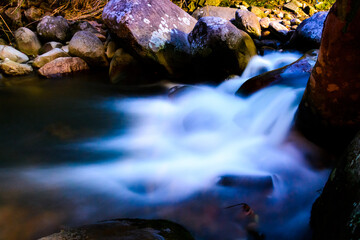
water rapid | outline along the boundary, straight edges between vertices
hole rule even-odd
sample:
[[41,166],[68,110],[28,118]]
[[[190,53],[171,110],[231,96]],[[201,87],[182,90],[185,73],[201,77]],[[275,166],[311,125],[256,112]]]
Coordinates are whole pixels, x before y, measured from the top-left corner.
[[[95,107],[105,109],[115,115],[124,116],[127,120],[126,129],[112,125],[112,134],[90,138],[85,141],[66,144],[62,149],[85,149],[97,153],[111,153],[108,158],[94,162],[59,163],[55,165],[23,167],[1,169],[0,196],[13,195],[17,198],[27,198],[32,204],[25,203],[31,211],[47,213],[37,217],[53,219],[45,226],[58,224],[75,225],[94,222],[108,218],[134,217],[143,218],[164,218],[176,221],[188,228],[197,239],[246,239],[246,226],[239,208],[224,209],[230,205],[245,202],[254,210],[258,217],[258,230],[266,235],[266,239],[307,239],[310,210],[313,201],[324,184],[328,174],[328,170],[317,170],[310,167],[306,156],[288,136],[295,113],[305,87],[275,86],[263,89],[247,98],[238,97],[233,94],[248,78],[286,65],[298,59],[300,55],[292,53],[274,53],[261,57],[257,56],[252,59],[242,76],[231,79],[216,87],[202,86],[185,87],[172,97],[164,96],[121,98],[110,98]],[[23,218],[19,226],[28,226],[29,219]],[[12,197],[2,197],[3,201],[7,199]]]

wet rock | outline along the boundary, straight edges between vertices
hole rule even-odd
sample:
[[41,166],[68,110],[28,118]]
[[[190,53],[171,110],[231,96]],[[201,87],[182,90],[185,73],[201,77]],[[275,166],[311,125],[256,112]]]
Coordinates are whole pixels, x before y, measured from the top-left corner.
[[348,147],[338,164],[333,170],[320,196],[316,201],[313,206],[311,214],[311,222],[310,222],[313,232],[313,240],[334,239],[345,239],[352,240],[360,239],[360,162],[359,158],[360,154],[360,134],[359,132],[355,138]]
[[311,17],[305,20],[299,25],[294,34],[291,38],[289,42],[289,47],[294,48],[305,51],[312,49],[318,49],[320,46],[324,22],[327,16],[328,12],[318,12]]
[[251,36],[255,38],[259,38],[261,35],[261,29],[259,21],[256,15],[253,13],[246,10],[237,10],[235,16],[235,22],[237,27],[246,32]]
[[[359,82],[360,70],[359,66],[360,58],[360,14],[358,2],[354,1],[338,1],[332,7],[326,19],[322,36],[318,60],[310,76],[302,101],[299,106],[296,122],[297,126],[308,138],[332,151],[342,151],[346,145],[353,137],[356,132],[360,130],[360,86]],[[319,12],[312,17],[317,15],[320,19]]]
[[103,43],[93,33],[86,31],[78,31],[72,38],[69,44],[69,51],[70,55],[79,57],[85,60],[89,65],[94,66],[101,67],[105,67],[109,65],[105,53],[105,49]]
[[57,58],[62,57],[70,57],[67,53],[62,50],[58,48],[54,48],[54,49],[41,55],[40,55],[34,59],[33,66],[37,68],[41,68],[41,67]]
[[195,19],[199,19],[202,17],[209,16],[218,17],[222,18],[226,20],[230,20],[234,18],[235,18],[235,14],[237,10],[238,9],[233,8],[223,7],[210,6],[206,6],[198,9],[193,12],[192,15]]
[[16,7],[12,7],[7,9],[6,9],[4,13],[4,17],[10,28],[15,29],[16,29],[23,26],[22,19],[21,9]]
[[310,51],[303,56],[298,60],[284,67],[268,72],[262,74],[249,79],[242,85],[236,93],[238,95],[244,96],[248,96],[257,91],[268,86],[275,85],[279,85],[299,86],[304,85],[308,79],[311,73],[311,71],[316,62],[317,58],[318,51]]
[[40,48],[41,48],[41,44],[37,36],[34,32],[27,28],[23,27],[22,27],[15,31],[14,35],[17,46],[19,50],[28,55],[36,56],[37,55]]
[[38,54],[42,55],[43,54],[52,50],[56,48],[60,48],[64,45],[62,44],[61,43],[52,41],[53,42],[48,42],[43,45],[39,50]]
[[269,28],[272,33],[280,40],[284,41],[288,39],[288,34],[289,30],[283,25],[278,21],[273,21],[269,24]]
[[245,32],[237,28],[228,21],[217,17],[203,17],[198,21],[193,30],[189,35],[189,40],[191,48],[191,51],[195,59],[195,64],[199,72],[200,76],[216,79],[216,78],[223,79],[229,75],[234,74],[241,74],[252,56],[256,55],[256,48],[250,36]]
[[186,68],[189,64],[189,44],[187,39],[187,35],[194,27],[196,20],[170,1],[164,0],[154,0],[150,2],[143,0],[134,1],[116,0],[111,0],[104,9],[103,16],[103,20],[111,31],[116,34],[120,40],[119,45],[123,46],[127,51],[135,53],[148,61],[152,61],[161,65],[171,74],[175,75],[180,74],[184,74]]
[[0,68],[5,74],[14,76],[25,75],[30,73],[33,71],[32,67],[26,64],[21,64],[17,62],[15,62],[6,58],[1,64],[0,62]]
[[63,230],[59,233],[54,234],[40,239],[41,240],[64,240],[87,239],[107,240],[110,239],[139,240],[153,239],[170,240],[195,240],[188,231],[180,225],[166,220],[153,220],[131,219],[117,219],[115,220],[104,221],[96,224],[89,225],[67,230]]
[[29,60],[28,56],[21,52],[10,46],[0,45],[0,59],[3,60],[7,58],[11,60],[16,62],[21,63],[25,62]]
[[28,22],[33,23],[31,22],[39,21],[43,16],[45,14],[43,10],[39,8],[38,8],[31,6],[33,7],[31,7],[24,11],[24,14]]
[[60,57],[46,64],[42,67],[39,70],[39,74],[48,78],[62,77],[62,76],[70,74],[84,71],[89,70],[89,68],[86,62],[80,58],[78,57]]
[[123,49],[118,49],[115,53],[110,64],[110,66],[109,73],[111,82],[114,83],[126,84],[137,83],[141,80],[142,70],[140,63],[132,56],[124,51]]
[[51,41],[64,42],[69,39],[69,25],[66,19],[60,16],[55,17],[51,16],[45,16],[40,22],[37,26],[37,31],[41,39],[45,41]]

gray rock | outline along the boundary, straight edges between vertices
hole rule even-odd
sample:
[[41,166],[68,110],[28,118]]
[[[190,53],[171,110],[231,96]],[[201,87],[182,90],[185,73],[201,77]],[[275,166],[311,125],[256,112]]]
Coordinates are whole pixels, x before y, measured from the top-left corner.
[[92,33],[87,31],[78,31],[72,38],[69,44],[69,51],[70,55],[79,57],[83,59],[90,65],[94,66],[105,67],[109,65],[105,53],[105,49],[103,43],[99,39],[99,38]]
[[5,60],[7,58],[15,62],[21,63],[29,61],[29,60],[28,56],[14,48],[10,46],[0,45],[0,58],[1,60]]
[[33,70],[34,69],[30,66],[26,64],[21,64],[17,62],[15,62],[6,58],[1,64],[0,62],[0,70],[2,70],[5,74],[14,76],[25,75],[31,73]]
[[278,39],[283,41],[287,40],[287,38],[289,30],[283,25],[278,21],[273,21],[269,24],[269,28],[272,33],[276,36],[277,36]]
[[211,6],[207,6],[198,9],[193,12],[192,15],[195,19],[199,19],[202,17],[208,16],[219,17],[228,20],[235,18],[235,14],[237,10],[236,8],[221,7]]
[[317,49],[320,47],[322,32],[324,23],[327,16],[328,12],[318,12],[311,17],[305,20],[300,24],[291,38],[289,42],[289,46],[295,48],[302,50]]
[[81,72],[88,70],[89,70],[89,68],[86,62],[80,58],[76,57],[60,57],[46,64],[42,67],[39,70],[39,74],[48,78],[53,78],[60,77],[71,74]]
[[118,220],[105,221],[68,230],[63,230],[59,233],[54,234],[40,239],[38,240],[65,240],[86,239],[109,240],[111,239],[136,240],[194,240],[190,233],[183,227],[175,223],[164,220],[153,220],[131,219],[116,219]]
[[255,38],[259,38],[261,35],[261,29],[258,18],[257,17],[255,14],[246,10],[237,10],[235,16],[235,20],[236,26],[240,28],[242,30],[247,32],[251,36]]
[[191,48],[191,51],[195,59],[195,65],[201,76],[222,79],[232,74],[241,74],[252,56],[256,55],[256,48],[250,36],[245,32],[237,28],[228,21],[217,17],[203,17],[198,21],[193,30],[189,35],[189,40]]
[[69,39],[69,25],[66,19],[60,16],[55,17],[51,16],[45,16],[40,22],[37,26],[37,30],[39,37],[45,41],[53,41],[64,42]]
[[37,36],[34,32],[27,28],[23,27],[22,27],[15,31],[14,35],[17,46],[19,50],[28,55],[30,55],[34,56],[38,55],[38,52],[41,47],[41,44]]
[[40,48],[38,53],[41,55],[54,49],[55,48],[60,48],[64,45],[62,44],[61,43],[52,41],[53,42],[48,42],[46,43]]
[[57,58],[62,57],[70,57],[67,53],[62,50],[58,48],[55,48],[50,51],[36,57],[32,65],[37,68],[40,68],[49,62],[50,62]]

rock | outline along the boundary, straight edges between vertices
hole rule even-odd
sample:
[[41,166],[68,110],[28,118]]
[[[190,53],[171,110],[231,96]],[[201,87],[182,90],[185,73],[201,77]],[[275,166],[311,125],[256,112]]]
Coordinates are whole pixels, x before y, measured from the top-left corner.
[[135,240],[154,240],[158,239],[165,240],[195,240],[188,231],[180,225],[166,220],[153,220],[131,219],[116,219],[114,220],[105,221],[90,225],[87,225],[67,230],[63,230],[59,233],[54,234],[40,239],[38,240],[64,240],[87,239],[108,240],[112,239]]
[[226,7],[207,6],[198,9],[193,12],[192,15],[195,19],[199,19],[202,17],[208,16],[219,17],[228,20],[235,18],[235,14],[237,10],[238,9]]
[[46,64],[52,61],[57,58],[62,57],[70,57],[67,53],[62,50],[58,48],[55,48],[51,50],[50,51],[38,56],[38,57],[35,58],[33,63],[33,67],[40,68]]
[[40,48],[41,48],[41,44],[38,38],[34,32],[27,28],[23,27],[22,27],[15,31],[14,35],[17,46],[19,50],[28,55],[36,56],[37,55]]
[[310,225],[313,231],[313,240],[334,239],[349,239],[360,239],[360,170],[360,163],[359,159],[360,153],[360,134],[359,132],[355,138],[348,147],[343,156],[332,172],[320,196],[315,202],[312,208]]
[[80,58],[78,57],[60,57],[46,64],[42,67],[39,70],[39,74],[48,78],[62,77],[63,76],[70,74],[84,71],[89,70],[89,68],[86,62]]
[[[294,0],[284,5],[283,8],[285,10],[290,11],[295,13],[298,12],[299,8],[299,5],[297,1]],[[301,2],[300,5],[301,7]]]
[[64,45],[66,46],[62,46],[61,48],[64,52],[69,53],[69,45]]
[[292,86],[305,85],[310,75],[312,69],[315,64],[317,57],[317,51],[310,51],[305,54],[298,60],[288,65],[278,69],[268,72],[262,74],[249,79],[242,85],[236,93],[235,95],[248,96],[259,90],[268,86],[275,85],[285,85]]
[[123,49],[118,49],[115,53],[110,64],[109,74],[111,82],[114,83],[119,83],[124,85],[127,84],[138,83],[140,79],[142,74],[141,71],[142,69],[139,62],[132,56],[124,51]]
[[291,25],[300,25],[301,24],[301,20],[296,18],[290,20]]
[[360,72],[359,64],[360,60],[360,11],[354,10],[359,8],[356,1],[338,1],[332,7],[326,19],[321,41],[319,57],[310,77],[308,83],[305,93],[299,107],[296,122],[298,128],[311,140],[333,151],[342,151],[346,145],[360,129],[360,113],[359,109],[360,103],[360,86],[359,82]]
[[4,15],[5,19],[8,24],[10,28],[15,29],[16,29],[23,26],[22,19],[21,9],[16,7],[12,7],[5,10]]
[[10,46],[0,45],[0,59],[3,60],[7,58],[15,62],[21,63],[29,61],[29,58],[23,53]]
[[217,78],[222,80],[230,74],[241,74],[252,56],[256,55],[256,48],[250,36],[245,32],[237,28],[228,21],[217,17],[203,17],[198,21],[193,30],[189,35],[189,40],[192,54],[195,58],[195,65],[199,72],[201,77],[216,79]]
[[105,67],[109,65],[105,53],[105,49],[103,43],[93,33],[86,31],[78,31],[72,38],[69,44],[69,51],[70,55],[79,57],[85,60],[88,64],[92,66]]
[[318,12],[311,17],[305,20],[299,25],[294,34],[291,38],[289,42],[289,47],[294,48],[305,51],[312,49],[318,49],[320,46],[321,38],[324,22],[327,16],[328,12]]
[[89,22],[85,21],[78,21],[74,22],[69,25],[70,26],[70,30],[72,37],[76,32],[81,31],[86,31],[96,34],[94,33],[99,33]]
[[111,59],[111,57],[112,59],[115,53],[118,48],[118,47],[115,41],[109,41],[106,45],[106,54],[107,58]]
[[280,40],[284,41],[287,40],[288,36],[288,32],[289,30],[283,25],[278,21],[273,21],[269,24],[269,28],[272,33]]
[[44,13],[45,12],[41,9],[33,6],[24,11],[24,14],[28,22],[32,23],[33,22],[38,21],[43,17]]
[[68,40],[69,38],[69,25],[66,19],[60,16],[55,17],[51,16],[45,16],[40,22],[37,26],[37,31],[41,39],[45,41],[51,41],[64,42]]
[[41,55],[52,50],[56,48],[60,48],[64,45],[62,44],[61,43],[52,41],[53,42],[48,42],[43,45],[39,50],[38,54]]
[[261,18],[259,22],[260,25],[262,29],[268,29],[271,21],[270,20],[268,17],[264,17],[266,18]]
[[253,13],[257,16],[261,18],[267,17],[266,16],[264,12],[264,11],[257,7],[253,6],[252,6],[248,8],[249,11]]
[[0,68],[5,74],[14,76],[25,75],[30,73],[33,71],[32,67],[26,64],[21,64],[17,62],[15,62],[6,58],[1,64],[0,62]]
[[196,20],[170,1],[166,0],[153,0],[151,3],[145,0],[132,1],[118,0],[110,0],[104,9],[103,15],[103,20],[111,31],[117,35],[126,50],[134,52],[146,60],[143,61],[151,61],[161,65],[172,75],[181,75],[185,73],[186,66],[189,66],[189,44],[187,39],[187,35],[194,27]]
[[246,32],[251,36],[255,38],[259,38],[261,35],[261,29],[258,18],[257,17],[255,14],[246,10],[237,10],[235,16],[235,22],[237,27]]

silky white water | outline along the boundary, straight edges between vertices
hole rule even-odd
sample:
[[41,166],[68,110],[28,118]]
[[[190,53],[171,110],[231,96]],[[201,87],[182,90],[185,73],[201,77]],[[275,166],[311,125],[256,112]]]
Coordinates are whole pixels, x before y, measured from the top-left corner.
[[[73,210],[81,220],[97,216],[109,216],[109,211],[118,217],[161,217],[176,220],[192,231],[196,232],[196,228],[192,229],[191,217],[181,217],[185,208],[158,213],[135,211],[136,208],[142,209],[146,206],[168,206],[184,202],[201,193],[217,192],[216,201],[220,208],[241,202],[243,196],[254,209],[263,220],[259,228],[271,239],[303,239],[301,233],[307,226],[312,202],[317,195],[316,191],[324,185],[328,171],[313,170],[308,164],[305,154],[291,142],[287,140],[294,116],[305,87],[274,86],[259,91],[247,98],[235,97],[235,92],[248,78],[273,69],[278,68],[297,60],[300,56],[293,53],[275,53],[260,57],[253,57],[243,75],[225,82],[217,87],[203,86],[190,87],[172,97],[164,96],[118,99],[112,99],[101,104],[100,108],[107,108],[115,114],[122,114],[128,119],[129,125],[126,129],[119,129],[113,125],[115,135],[94,138],[82,143],[67,146],[71,148],[90,149],[95,152],[118,152],[120,156],[95,163],[61,165],[44,168],[7,169],[0,174],[4,176],[21,176],[22,187],[44,192],[54,189],[65,194],[67,201],[76,201],[78,194],[86,192],[112,199],[111,203],[105,201],[107,206],[84,200],[81,201],[82,211]],[[270,177],[272,186],[263,194],[257,195],[256,185],[251,190],[246,186],[222,186],[218,181],[224,176],[239,176],[248,180]],[[206,239],[218,239],[219,234],[211,231],[209,224],[209,229],[204,228],[207,233],[193,233],[196,237]],[[252,195],[265,205],[256,210],[257,202],[247,195]],[[221,239],[235,239],[235,231]],[[78,189],[78,193],[72,190],[69,196],[68,189]],[[5,186],[16,190],[17,186]],[[278,216],[283,212],[285,217]],[[207,215],[200,211],[199,215]]]

